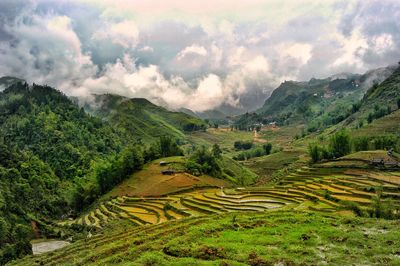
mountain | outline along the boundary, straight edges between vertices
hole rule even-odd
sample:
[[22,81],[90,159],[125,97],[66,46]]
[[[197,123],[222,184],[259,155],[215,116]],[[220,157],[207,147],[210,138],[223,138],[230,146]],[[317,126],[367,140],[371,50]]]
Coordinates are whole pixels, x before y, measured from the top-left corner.
[[228,123],[227,122],[227,118],[228,116],[224,113],[216,109],[204,111],[202,112],[195,112],[189,109],[185,108],[180,108],[179,111],[187,114],[192,116],[200,118],[204,120],[206,119],[212,122],[218,122],[222,124]]
[[98,118],[89,115],[60,92],[47,86],[31,85],[20,82],[12,82],[10,86],[0,93],[0,265],[13,258],[32,253],[29,241],[33,233],[31,222],[43,230],[47,230],[46,221],[79,211],[82,206],[91,202],[98,194],[98,184],[94,173],[97,166],[102,165],[121,152],[123,148],[129,141],[120,130],[112,127]]
[[[344,121],[343,125],[346,126],[353,125],[357,127],[361,127],[365,124],[369,124],[373,121],[390,114],[394,111],[400,109],[400,66],[394,70],[392,74],[379,84],[376,84],[367,90],[360,103],[359,110],[350,116]],[[387,124],[390,125],[389,120]]]
[[102,118],[110,123],[114,127],[123,128],[125,133],[132,138],[145,142],[152,142],[156,140],[161,136],[169,135],[182,140],[186,138],[184,134],[198,130],[205,130],[207,126],[205,122],[198,118],[181,112],[176,112],[170,111],[162,107],[158,106],[143,98],[135,98],[131,99],[121,96],[109,94],[103,95],[94,95],[94,102],[90,105],[86,105],[87,110],[97,116]]
[[307,82],[286,81],[279,86],[265,102],[263,107],[256,112],[273,119],[286,114],[290,116],[293,120],[300,119],[306,115],[318,114],[319,112],[323,111],[326,106],[336,105],[344,102],[343,97],[347,101],[353,103],[361,99],[366,91],[375,83],[380,83],[390,75],[394,70],[394,66],[369,71],[362,75],[356,74],[340,74],[324,79],[312,79]]
[[177,143],[168,143],[168,138],[185,139],[185,132],[205,129],[206,125],[202,120],[182,113],[169,111],[144,99],[130,99],[113,95],[100,95],[95,97],[95,103],[99,106],[90,114],[61,92],[48,86],[30,85],[20,80],[8,77],[0,79],[5,88],[0,94],[0,265],[10,260],[32,252],[29,239],[40,230],[48,235],[60,236],[60,231],[55,231],[56,225],[51,222],[65,216],[74,216],[88,206],[97,198],[131,174],[142,167],[145,160],[152,160],[158,153],[156,146],[152,146],[151,152],[146,153],[147,149],[141,142],[154,143],[163,135],[165,144],[172,150]]
[[8,87],[15,83],[22,82],[24,82],[25,81],[18,78],[6,76],[0,78],[0,92],[7,88]]
[[396,66],[390,66],[369,71],[362,75],[345,73],[337,74],[325,79],[312,79],[308,81],[285,81],[279,87],[275,89],[271,95],[265,102],[263,106],[254,113],[247,114],[236,119],[236,126],[240,128],[245,128],[255,123],[266,123],[275,121],[279,124],[308,124],[311,131],[334,124],[344,120],[348,115],[357,110],[359,104],[364,95],[373,84],[378,84],[391,75],[395,70]]

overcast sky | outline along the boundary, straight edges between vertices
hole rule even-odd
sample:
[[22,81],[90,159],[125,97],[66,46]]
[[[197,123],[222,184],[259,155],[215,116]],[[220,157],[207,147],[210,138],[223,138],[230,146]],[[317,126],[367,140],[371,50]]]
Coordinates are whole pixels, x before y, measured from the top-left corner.
[[397,63],[400,59],[400,0],[358,1],[254,0],[198,0],[101,0],[48,1],[0,0],[0,76],[8,75],[23,78],[30,82],[52,85],[69,95],[84,97],[93,93],[114,93],[130,97],[145,97],[157,103],[167,105],[173,108],[185,107],[197,111],[212,109],[222,104],[238,105],[240,97],[250,92],[270,91],[278,86],[283,80],[307,80],[313,77],[320,78],[343,72],[361,73],[371,69]]

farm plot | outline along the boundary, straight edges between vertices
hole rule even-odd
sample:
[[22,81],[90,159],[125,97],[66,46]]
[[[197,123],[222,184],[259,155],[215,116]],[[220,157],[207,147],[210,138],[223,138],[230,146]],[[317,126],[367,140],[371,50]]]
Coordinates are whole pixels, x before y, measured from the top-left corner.
[[365,206],[369,205],[379,193],[383,201],[400,199],[400,188],[385,180],[381,176],[389,178],[392,174],[388,172],[380,174],[365,174],[358,172],[352,175],[345,168],[340,171],[334,169],[303,167],[290,174],[274,186],[228,189],[206,189],[172,195],[156,197],[140,197],[128,196],[120,197],[104,202],[97,208],[85,214],[73,221],[59,223],[65,226],[73,224],[81,224],[98,228],[102,228],[109,222],[120,219],[127,219],[137,225],[157,224],[184,218],[239,211],[248,211],[261,212],[266,210],[288,206],[301,206],[311,210],[332,211],[340,207],[342,202],[349,201]]

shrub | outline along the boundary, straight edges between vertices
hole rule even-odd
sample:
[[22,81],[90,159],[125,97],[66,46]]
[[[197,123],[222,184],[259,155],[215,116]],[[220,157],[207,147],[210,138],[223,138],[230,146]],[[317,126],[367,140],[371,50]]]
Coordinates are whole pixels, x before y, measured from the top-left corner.
[[265,155],[269,155],[271,152],[272,148],[272,144],[268,143],[269,144],[264,144],[263,147],[259,147],[249,150],[239,153],[238,155],[233,157],[233,159],[241,161],[256,157],[260,157]]
[[217,158],[221,158],[222,150],[221,150],[219,145],[218,144],[214,144],[212,150],[213,155]]
[[186,165],[186,169],[192,170],[198,170],[203,174],[207,174],[211,175],[215,177],[219,177],[222,173],[221,168],[219,165],[218,160],[213,154],[212,152],[208,150],[205,146],[201,146],[201,147],[196,149],[189,159]]
[[355,138],[353,141],[353,147],[355,151],[367,151],[369,148],[369,138],[367,137],[358,137],[360,138]]
[[330,148],[334,157],[341,157],[350,153],[351,151],[351,146],[350,137],[346,131],[340,131],[332,136],[330,140]]
[[223,247],[215,247],[203,245],[204,246],[199,247],[195,254],[194,254],[196,258],[202,259],[205,260],[214,260],[219,258],[221,259],[226,258],[226,252]]
[[253,147],[253,143],[250,141],[235,141],[234,144],[234,148],[238,150],[247,150],[252,148]]
[[163,254],[158,252],[154,253],[150,252],[145,252],[147,253],[142,254],[138,261],[141,264],[139,265],[148,266],[158,266],[167,265],[167,262],[164,257]]
[[269,155],[270,154],[272,149],[272,144],[270,143],[266,143],[268,144],[264,144],[263,147],[264,150],[266,155]]
[[309,154],[313,163],[319,162],[322,159],[321,154],[321,150],[319,145],[315,144],[310,144],[308,148]]
[[185,171],[191,174],[196,176],[200,176],[202,173],[202,166],[194,161],[190,160],[189,159],[185,165]]

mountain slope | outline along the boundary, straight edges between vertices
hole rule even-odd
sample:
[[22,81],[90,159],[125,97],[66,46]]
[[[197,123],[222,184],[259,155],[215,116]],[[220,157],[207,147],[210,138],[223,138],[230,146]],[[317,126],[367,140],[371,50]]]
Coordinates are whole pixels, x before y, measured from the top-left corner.
[[377,84],[381,82],[391,75],[395,69],[394,65],[385,68],[381,68],[369,71],[362,75],[356,74],[338,74],[325,79],[312,79],[306,82],[286,81],[279,86],[265,102],[263,107],[259,109],[254,113],[247,113],[236,118],[235,126],[240,129],[247,129],[258,123],[267,123],[275,121],[280,125],[297,124],[305,124],[308,126],[307,130],[311,132],[341,122],[354,112],[358,111],[360,101],[366,92],[373,84]]
[[105,95],[95,95],[95,104],[96,108],[92,107],[91,111],[96,115],[105,119],[112,125],[123,129],[130,136],[145,142],[150,142],[156,140],[159,136],[169,135],[179,139],[185,139],[185,132],[189,132],[199,130],[204,130],[207,124],[200,119],[181,112],[175,112],[169,111],[162,107],[156,106],[146,99],[138,98],[130,99],[120,96],[107,94]]
[[291,122],[302,121],[319,116],[327,111],[338,111],[331,108],[326,111],[326,107],[333,106],[343,112],[343,107],[348,107],[360,100],[366,91],[370,88],[372,84],[381,82],[389,76],[394,71],[393,67],[375,69],[362,75],[354,74],[348,74],[336,75],[326,79],[312,79],[307,82],[286,81],[279,86],[265,102],[264,106],[256,112],[274,120],[285,118]]
[[120,152],[127,141],[121,132],[111,127],[97,118],[90,116],[61,93],[49,87],[34,85],[29,87],[26,83],[16,82],[0,93],[0,265],[10,259],[31,253],[31,248],[29,240],[34,232],[30,224],[33,220],[40,229],[47,231],[46,226],[48,220],[78,211],[80,207],[97,196],[98,191],[96,178],[92,173],[94,167]]
[[[359,110],[344,121],[343,126],[347,126],[352,125],[357,127],[361,127],[366,124],[380,124],[379,128],[384,129],[385,126],[391,128],[396,125],[395,120],[390,121],[390,117],[396,117],[398,111],[393,113],[393,111],[399,109],[400,89],[400,67],[398,67],[389,77],[382,82],[371,87],[365,94],[361,102]],[[378,123],[373,123],[375,119],[381,121]],[[389,118],[386,118],[389,114]],[[394,130],[388,130],[392,132]]]

